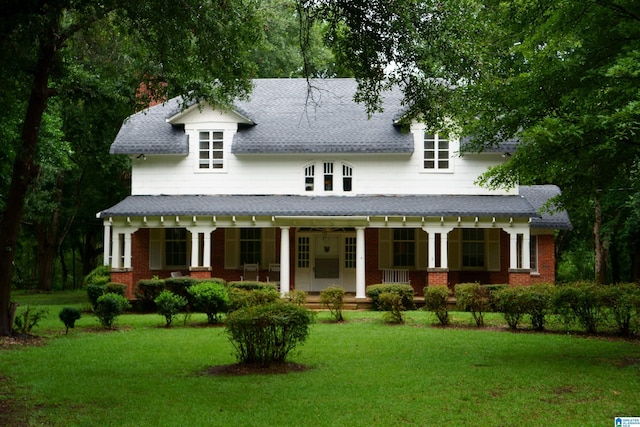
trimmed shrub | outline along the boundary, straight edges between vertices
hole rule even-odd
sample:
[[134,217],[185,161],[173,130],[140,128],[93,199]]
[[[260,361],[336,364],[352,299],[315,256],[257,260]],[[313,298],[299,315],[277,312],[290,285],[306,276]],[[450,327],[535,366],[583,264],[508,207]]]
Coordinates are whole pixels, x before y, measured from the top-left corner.
[[59,318],[64,324],[66,328],[66,334],[68,334],[68,330],[75,327],[75,321],[81,318],[81,313],[80,309],[75,308],[71,307],[64,307],[59,314]]
[[130,308],[130,303],[126,298],[118,294],[112,293],[107,293],[97,298],[97,305],[94,311],[100,322],[105,328],[111,328],[115,322],[116,318]]
[[165,290],[165,281],[156,276],[152,279],[144,279],[139,281],[134,290],[136,298],[140,300],[143,310],[149,312],[156,311],[156,306],[154,300],[159,296],[161,292]]
[[187,302],[186,298],[179,296],[168,290],[163,290],[154,301],[157,307],[158,313],[165,318],[166,327],[170,326],[173,320],[182,309],[186,306]]
[[97,267],[90,272],[84,279],[84,285],[99,284],[104,284],[108,283],[111,279],[111,267],[107,265],[103,265]]
[[304,306],[306,303],[307,297],[307,293],[303,291],[297,290],[294,289],[286,293],[284,297],[287,302],[296,305],[300,306]]
[[89,301],[91,304],[94,311],[97,306],[97,302],[98,298],[105,294],[106,287],[106,283],[102,284],[98,283],[88,284],[86,289]]
[[46,308],[37,306],[33,307],[28,305],[26,307],[18,309],[14,319],[14,330],[22,334],[30,334],[35,326],[36,327],[39,322],[47,317],[48,311]]
[[530,318],[533,329],[540,331],[544,329],[546,317],[551,311],[553,295],[556,289],[553,284],[539,283],[525,288],[526,290],[524,295],[526,299],[526,313]]
[[374,309],[384,311],[384,310],[379,303],[379,295],[384,292],[396,293],[400,295],[402,304],[406,311],[415,309],[413,298],[414,298],[414,291],[410,284],[375,284],[367,287],[366,292],[367,297],[371,298],[373,303]]
[[586,282],[577,282],[579,283],[568,285],[558,286],[554,294],[553,305],[567,326],[576,321],[585,329],[587,333],[593,334],[597,333],[597,329],[604,317],[604,311],[602,305],[603,298],[600,287],[592,283]]
[[114,282],[110,282],[105,285],[105,292],[103,293],[114,293],[123,296],[125,296],[125,291],[127,287],[127,285],[120,283]]
[[527,311],[527,288],[520,286],[515,286],[513,287],[506,287],[496,290],[491,293],[497,311],[501,313],[508,325],[512,329],[517,329],[519,323]]
[[271,304],[280,300],[280,295],[276,288],[272,286],[261,288],[256,288],[252,290],[248,290],[236,287],[230,287],[228,290],[231,303],[231,311],[236,310],[244,307]]
[[188,291],[193,301],[193,307],[195,311],[206,313],[208,321],[211,324],[218,322],[218,314],[227,312],[231,305],[231,300],[227,289],[224,283],[214,282],[215,281],[198,283],[191,286]]
[[617,328],[622,335],[629,335],[636,326],[640,309],[640,289],[637,284],[627,283],[622,284],[612,285],[603,287],[601,291],[603,305],[607,308]]
[[273,304],[245,307],[231,313],[227,316],[225,324],[227,333],[235,351],[238,362],[248,364],[258,364],[264,366],[285,362],[287,355],[297,346],[305,341],[308,336],[310,325],[313,321],[313,313],[303,307],[279,302]]
[[404,323],[404,319],[402,313],[405,309],[402,302],[404,298],[399,293],[393,292],[383,292],[378,295],[378,301],[379,305],[385,312],[383,319],[388,322],[393,323]]
[[488,302],[485,311],[500,312],[499,311],[496,305],[496,301],[494,295],[496,292],[506,288],[512,287],[508,284],[486,284],[484,285],[480,285],[485,291],[488,297]]
[[486,311],[489,301],[489,296],[487,290],[477,283],[463,283],[455,285],[455,295],[458,307],[463,310],[471,312],[473,318],[477,326],[480,327],[484,326],[484,312]]
[[233,281],[228,283],[228,286],[231,288],[241,289],[249,291],[258,290],[270,290],[272,289],[277,291],[276,286],[272,283],[267,282],[249,281]]
[[[199,279],[190,277],[186,277],[171,277],[164,279],[165,289],[172,291],[175,294],[186,298],[189,304],[193,304],[193,301],[191,300],[191,296],[188,291],[190,287],[202,281],[202,279]],[[213,279],[208,279],[206,280],[210,281]]]
[[320,301],[324,307],[328,309],[335,320],[339,322],[344,320],[343,316],[342,311],[344,304],[343,298],[345,293],[344,289],[336,286],[329,286],[320,292]]
[[448,325],[450,322],[448,311],[448,299],[450,296],[450,290],[445,286],[428,286],[424,288],[425,309],[435,314],[441,325]]

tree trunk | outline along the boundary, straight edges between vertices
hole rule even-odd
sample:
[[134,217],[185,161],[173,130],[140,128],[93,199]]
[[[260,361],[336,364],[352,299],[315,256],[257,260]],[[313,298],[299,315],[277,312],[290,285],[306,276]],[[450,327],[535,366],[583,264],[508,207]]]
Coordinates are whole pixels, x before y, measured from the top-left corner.
[[593,229],[594,239],[595,258],[594,262],[595,266],[595,281],[600,284],[605,284],[607,275],[606,272],[606,248],[601,234],[602,220],[602,210],[600,202],[600,193],[597,192],[594,202],[594,210],[595,216]]
[[7,336],[12,334],[12,326],[10,316],[10,297],[13,261],[20,225],[24,210],[25,198],[28,188],[35,176],[37,167],[35,163],[36,148],[43,116],[50,90],[48,84],[49,77],[57,51],[55,42],[56,36],[57,19],[47,33],[42,35],[39,48],[38,57],[33,73],[33,81],[29,100],[21,133],[21,146],[17,153],[14,161],[11,182],[6,201],[6,207],[0,222],[0,336]]

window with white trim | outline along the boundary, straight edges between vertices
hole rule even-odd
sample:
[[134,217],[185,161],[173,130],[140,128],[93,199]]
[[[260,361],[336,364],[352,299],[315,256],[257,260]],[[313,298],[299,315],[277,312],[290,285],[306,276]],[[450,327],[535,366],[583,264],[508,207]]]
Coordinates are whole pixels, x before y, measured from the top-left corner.
[[305,168],[305,191],[313,191],[314,189],[315,171],[315,165],[310,165],[306,167]]
[[199,131],[199,142],[198,165],[198,169],[203,170],[223,169],[224,165],[223,139],[224,133],[223,131],[217,131]]
[[345,245],[345,249],[344,264],[345,268],[356,268],[356,237],[345,237],[344,243]]
[[448,139],[437,134],[425,134],[424,141],[423,164],[423,168],[426,170],[450,170],[450,144]]
[[414,267],[415,265],[416,252],[415,233],[415,229],[393,229],[393,267]]
[[187,230],[184,228],[165,228],[165,258],[164,267],[183,267],[187,266]]
[[310,264],[310,238],[305,236],[306,237],[298,237],[298,251],[297,253],[298,257],[298,268],[309,268]]
[[352,187],[353,169],[351,166],[344,164],[342,166],[343,192],[348,192],[352,191]]
[[484,260],[485,256],[485,246],[484,229],[478,228],[466,228],[462,230],[462,266],[472,268],[483,268],[485,264]]
[[530,269],[531,273],[538,273],[538,235],[530,235]]
[[242,228],[240,231],[240,265],[249,264],[261,264],[261,249],[262,243],[261,229],[257,228]]
[[333,172],[334,166],[333,162],[324,162],[324,190],[327,191],[333,191]]

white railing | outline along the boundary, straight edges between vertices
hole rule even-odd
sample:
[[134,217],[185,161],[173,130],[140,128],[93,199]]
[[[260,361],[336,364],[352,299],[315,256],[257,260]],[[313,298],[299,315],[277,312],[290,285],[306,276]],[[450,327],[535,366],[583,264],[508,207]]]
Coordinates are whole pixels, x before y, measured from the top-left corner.
[[383,283],[391,283],[410,284],[409,271],[406,269],[383,269]]

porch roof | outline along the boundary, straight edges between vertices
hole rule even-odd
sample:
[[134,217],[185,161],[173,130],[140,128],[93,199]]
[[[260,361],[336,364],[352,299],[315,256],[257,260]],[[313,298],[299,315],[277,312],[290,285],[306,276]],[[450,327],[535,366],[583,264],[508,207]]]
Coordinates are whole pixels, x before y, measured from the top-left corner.
[[[551,223],[538,214],[535,205],[523,196],[489,195],[417,195],[395,196],[389,195],[367,196],[312,196],[290,195],[137,195],[128,197],[114,206],[98,213],[98,218],[116,217],[217,215],[222,216],[287,216],[292,217],[345,216],[396,216],[419,217],[459,216],[508,217],[532,218],[532,226],[539,228],[548,228]],[[553,223],[553,228],[571,228],[567,217],[559,217]],[[542,198],[534,188],[529,193],[538,195],[538,200]],[[553,193],[549,189],[545,193]]]

